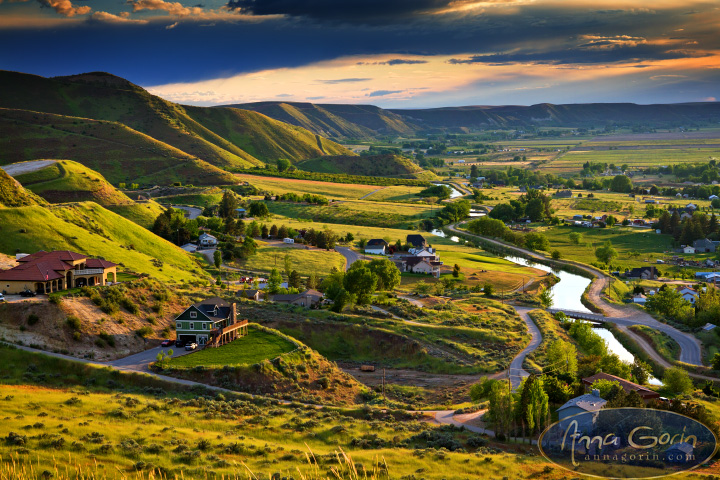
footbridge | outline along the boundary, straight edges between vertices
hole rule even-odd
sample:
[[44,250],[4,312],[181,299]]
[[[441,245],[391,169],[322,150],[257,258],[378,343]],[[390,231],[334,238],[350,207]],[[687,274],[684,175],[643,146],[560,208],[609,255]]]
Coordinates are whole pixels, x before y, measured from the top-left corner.
[[595,322],[600,322],[602,323],[608,321],[608,319],[602,315],[565,309],[555,308],[547,308],[546,311],[552,314],[563,312],[567,317],[578,319],[591,321]]

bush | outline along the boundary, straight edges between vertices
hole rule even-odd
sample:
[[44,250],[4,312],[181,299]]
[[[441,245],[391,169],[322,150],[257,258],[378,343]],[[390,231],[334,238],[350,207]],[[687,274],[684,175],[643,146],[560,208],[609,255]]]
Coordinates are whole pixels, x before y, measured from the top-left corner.
[[146,338],[153,334],[153,329],[149,326],[143,326],[143,327],[139,329],[136,331],[137,335],[143,338]]
[[34,314],[30,314],[27,319],[27,323],[28,325],[32,325],[36,324],[39,320],[39,318],[38,316]]
[[73,315],[71,315],[67,317],[66,321],[66,325],[72,330],[76,332],[79,332],[81,328],[81,322],[79,318]]

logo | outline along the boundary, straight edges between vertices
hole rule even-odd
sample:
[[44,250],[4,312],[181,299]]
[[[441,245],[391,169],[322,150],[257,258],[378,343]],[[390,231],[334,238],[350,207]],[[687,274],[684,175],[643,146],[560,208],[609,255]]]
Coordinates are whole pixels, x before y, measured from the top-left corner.
[[582,413],[567,417],[551,425],[541,435],[537,444],[545,458],[561,467],[576,473],[597,477],[619,479],[660,477],[690,470],[707,462],[714,455],[717,445],[717,440],[713,432],[703,424],[691,418],[673,412],[646,408],[615,408]]

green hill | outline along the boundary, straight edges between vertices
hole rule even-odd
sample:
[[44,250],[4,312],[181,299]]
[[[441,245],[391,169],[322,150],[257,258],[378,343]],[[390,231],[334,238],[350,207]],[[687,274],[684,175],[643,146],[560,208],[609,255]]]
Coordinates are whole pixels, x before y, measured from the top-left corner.
[[7,174],[4,170],[0,168],[0,208],[5,207],[17,207],[35,205],[39,203],[35,196],[27,192],[27,190],[23,188],[21,184]]
[[78,162],[100,173],[111,183],[167,184],[178,181],[185,183],[214,185],[235,183],[234,177],[221,169],[195,157],[117,122],[100,121],[84,118],[22,110],[0,108],[0,161],[0,165],[20,161],[47,158],[67,158]]
[[278,120],[301,127],[323,136],[363,139],[369,139],[379,135],[413,135],[418,127],[391,112],[372,105],[355,105],[321,104],[290,102],[258,102],[249,104],[227,105],[231,107],[256,111]]
[[60,160],[48,166],[34,172],[19,175],[15,178],[25,187],[41,196],[50,203],[57,203],[87,201],[93,201],[101,205],[125,205],[133,203],[133,201],[106,181],[103,176],[79,163],[67,160]]
[[370,156],[331,156],[321,157],[299,163],[297,167],[303,170],[322,173],[338,173],[355,175],[403,178],[416,178],[428,180],[438,179],[432,172],[424,170],[407,158],[396,155],[372,155]]
[[146,273],[160,280],[173,282],[188,281],[203,277],[202,271],[190,254],[142,227],[92,202],[85,202],[76,204],[51,207],[33,206],[0,209],[0,252],[11,255],[17,252],[32,253],[39,250],[70,250],[91,256],[98,256],[122,265],[133,272]]
[[[99,72],[63,77],[48,78],[14,72],[0,71],[0,107],[105,121],[117,122],[169,146],[221,168],[244,168],[262,165],[264,160],[275,162],[277,155],[290,155],[290,160],[297,161],[327,154],[350,153],[342,147],[326,140],[318,141],[309,131],[301,135],[299,130],[280,122],[271,121],[259,113],[249,112],[242,114],[201,107],[187,107],[164,100],[125,80],[106,73]],[[77,160],[72,151],[61,154],[43,155],[47,158],[66,158]],[[22,157],[15,157],[13,161],[35,159],[24,153]],[[85,128],[82,134],[93,137],[96,133]],[[109,174],[102,169],[96,170],[110,178]],[[232,124],[238,121],[242,123],[236,127]]]

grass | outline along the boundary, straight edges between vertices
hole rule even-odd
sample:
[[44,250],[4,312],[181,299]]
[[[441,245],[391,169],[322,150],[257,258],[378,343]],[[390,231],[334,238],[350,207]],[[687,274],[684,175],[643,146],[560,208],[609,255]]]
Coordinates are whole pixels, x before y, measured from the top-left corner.
[[107,209],[147,229],[151,229],[157,217],[164,212],[164,208],[152,199],[146,202],[137,202],[127,205],[118,205],[108,206]]
[[534,322],[538,327],[542,335],[542,342],[535,351],[529,354],[526,358],[526,363],[538,372],[541,372],[543,367],[547,366],[546,353],[546,349],[549,344],[559,339],[574,344],[579,351],[580,349],[575,340],[571,338],[565,329],[561,327],[559,322],[549,313],[539,309],[530,311],[529,315]]
[[680,348],[679,344],[665,333],[643,325],[634,325],[629,327],[632,330],[648,341],[653,347],[663,358],[672,363],[680,358]]
[[564,174],[582,171],[582,164],[589,161],[620,165],[627,164],[632,169],[641,169],[666,165],[707,161],[711,157],[720,158],[720,149],[714,148],[676,148],[658,149],[650,148],[644,149],[640,147],[632,150],[593,150],[571,151],[542,166],[542,171],[546,173]]
[[333,267],[343,271],[346,263],[345,259],[339,252],[316,249],[305,250],[304,248],[282,247],[259,247],[255,255],[244,261],[237,261],[232,265],[255,272],[269,272],[274,268],[284,272],[284,258],[289,255],[292,270],[297,270],[300,275],[305,276],[315,273],[320,276],[327,276]]
[[366,198],[367,200],[389,202],[416,202],[422,199],[416,195],[423,190],[423,187],[397,186],[387,187],[381,188]]
[[156,236],[142,227],[96,204],[89,202],[55,207],[51,209],[36,206],[0,209],[0,225],[3,233],[0,237],[0,251],[9,254],[17,252],[32,253],[39,250],[71,250],[91,256],[101,257],[119,264],[132,271],[149,274],[157,279],[168,282],[190,281],[202,274],[197,264],[187,252]]
[[27,188],[52,203],[60,203],[74,201],[93,201],[102,205],[132,205],[132,200],[107,182],[103,176],[79,163],[67,160],[59,160],[53,164],[38,171],[20,175],[16,179]]
[[283,178],[241,174],[235,176],[240,181],[246,181],[260,190],[278,194],[293,192],[302,194],[307,193],[323,195],[329,198],[350,199],[358,199],[378,189],[378,186],[369,185],[349,184]]
[[406,178],[421,178],[428,179],[437,178],[430,172],[426,172],[416,164],[407,158],[395,155],[389,155],[355,156],[344,155],[340,156],[326,156],[300,162],[298,168],[308,171],[323,173],[338,174],[338,173],[355,175]]
[[223,366],[250,365],[268,359],[272,359],[294,350],[297,347],[290,342],[278,336],[250,326],[248,335],[237,339],[230,343],[216,348],[208,348],[186,355],[171,359],[170,366],[177,368],[189,368],[197,366],[214,367]]

